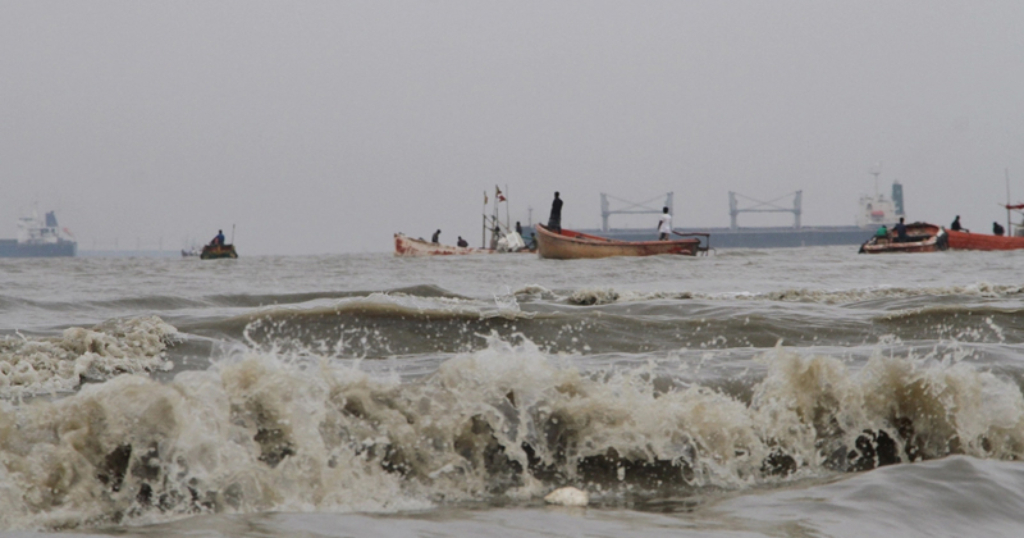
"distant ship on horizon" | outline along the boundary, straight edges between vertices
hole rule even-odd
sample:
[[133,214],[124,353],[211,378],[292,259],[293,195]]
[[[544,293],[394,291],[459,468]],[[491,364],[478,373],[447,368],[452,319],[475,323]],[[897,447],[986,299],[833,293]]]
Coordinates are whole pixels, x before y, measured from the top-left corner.
[[31,215],[21,217],[18,222],[19,231],[17,239],[0,239],[0,257],[70,257],[77,255],[77,243],[68,229],[59,227],[54,211],[50,211],[45,214],[45,218],[40,218],[37,211],[33,211]]

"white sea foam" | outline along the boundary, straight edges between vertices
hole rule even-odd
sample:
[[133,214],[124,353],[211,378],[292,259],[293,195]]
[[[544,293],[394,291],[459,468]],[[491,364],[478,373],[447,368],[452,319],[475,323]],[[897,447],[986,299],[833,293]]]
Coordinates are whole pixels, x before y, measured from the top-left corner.
[[[649,366],[581,371],[574,356],[548,356],[527,340],[514,344],[494,338],[484,350],[452,356],[432,375],[409,382],[326,361],[312,365],[255,353],[162,383],[137,375],[122,375],[56,401],[0,402],[0,527],[58,527],[179,517],[199,512],[312,511],[384,511],[490,497],[539,498],[555,486],[574,483],[599,496],[646,489],[742,488],[791,476],[811,476],[884,463],[882,432],[891,439],[901,462],[960,453],[982,458],[1017,459],[1024,457],[1024,399],[1016,385],[964,363],[876,356],[856,372],[835,357],[803,355],[785,348],[771,349],[760,357],[768,372],[748,400],[694,384],[665,388]],[[872,444],[877,454],[865,455],[862,442]]]
[[177,330],[157,317],[149,317],[112,320],[92,328],[75,327],[64,330],[60,337],[35,338],[12,336],[0,339],[0,395],[7,397],[69,391],[79,386],[83,379],[98,380],[105,379],[121,373],[150,371],[167,365],[161,353]]

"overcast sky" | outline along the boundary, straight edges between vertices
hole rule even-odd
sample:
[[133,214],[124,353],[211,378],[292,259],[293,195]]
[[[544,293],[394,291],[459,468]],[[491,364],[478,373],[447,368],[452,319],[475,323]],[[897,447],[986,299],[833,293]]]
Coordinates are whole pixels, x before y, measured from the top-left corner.
[[[445,243],[461,235],[478,244],[483,192],[508,185],[513,219],[545,221],[555,189],[564,197],[563,227],[599,227],[601,191],[638,202],[675,192],[675,227],[728,225],[728,191],[766,200],[803,189],[804,224],[853,225],[859,196],[875,189],[869,167],[880,161],[883,191],[897,178],[904,185],[908,218],[947,224],[958,212],[967,228],[990,229],[992,220],[1002,220],[1008,168],[1014,201],[1024,201],[1024,1],[588,1],[146,2],[0,0],[0,237],[15,237],[17,215],[37,204],[40,210],[56,209],[62,225],[74,231],[82,250],[134,247],[176,249],[237,225],[236,243],[242,255],[391,251],[394,231],[425,237],[439,227]],[[792,216],[741,215],[741,225],[785,225]],[[657,218],[612,219],[612,224],[655,227]]]

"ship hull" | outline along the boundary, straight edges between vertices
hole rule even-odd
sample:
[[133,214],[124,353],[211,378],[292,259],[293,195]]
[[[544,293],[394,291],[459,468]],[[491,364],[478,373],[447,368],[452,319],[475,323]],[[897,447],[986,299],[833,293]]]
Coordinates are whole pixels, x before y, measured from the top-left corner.
[[61,241],[57,243],[41,244],[25,244],[13,239],[0,240],[0,257],[5,258],[9,257],[20,258],[45,257],[72,257],[77,255],[77,243],[72,241]]

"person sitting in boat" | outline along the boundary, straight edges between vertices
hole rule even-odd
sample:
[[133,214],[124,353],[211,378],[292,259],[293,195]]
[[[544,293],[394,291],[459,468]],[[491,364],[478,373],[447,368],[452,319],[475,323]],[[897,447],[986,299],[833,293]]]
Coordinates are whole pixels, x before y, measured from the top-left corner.
[[667,206],[663,208],[663,213],[659,219],[658,228],[657,228],[660,233],[659,240],[669,240],[671,231],[671,216],[669,213],[669,209]]
[[884,238],[888,237],[889,229],[883,224],[876,230],[875,235],[876,238]]
[[950,229],[954,231],[962,231],[966,232],[969,231],[963,228],[960,222],[960,217],[958,214],[950,225]]
[[218,247],[220,246],[224,246],[225,242],[225,237],[222,230],[218,230],[218,234],[212,239],[210,245]]
[[1005,229],[997,222],[993,222],[993,234],[997,236],[1003,236],[1005,232]]
[[432,236],[431,242],[434,244],[439,244],[439,236],[442,230],[438,229]]
[[894,227],[894,231],[897,233],[896,242],[907,242],[909,239],[907,233],[906,226],[904,222],[904,218],[900,217],[899,221]]
[[460,236],[458,236],[457,246],[465,248],[469,246],[467,241]]

